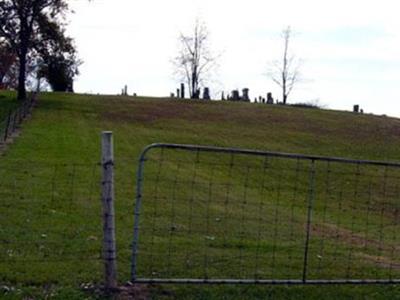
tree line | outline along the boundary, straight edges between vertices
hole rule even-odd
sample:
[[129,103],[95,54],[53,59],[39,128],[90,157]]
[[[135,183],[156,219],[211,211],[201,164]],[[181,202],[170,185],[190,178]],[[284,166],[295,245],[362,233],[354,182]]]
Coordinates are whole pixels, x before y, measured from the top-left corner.
[[54,91],[73,91],[73,77],[78,74],[78,68],[81,63],[77,56],[77,52],[72,38],[67,36],[65,30],[65,17],[69,10],[67,0],[0,0],[0,82],[4,88],[17,88],[19,100],[26,99],[26,84],[31,77],[35,77],[36,84],[40,84],[40,79],[45,79]]
[[[65,34],[65,16],[70,11],[67,0],[0,0],[0,88],[13,88],[18,90],[18,99],[26,99],[26,84],[33,90],[36,83],[38,89],[43,78],[54,91],[73,91],[73,78],[78,75],[80,62],[73,39]],[[200,87],[204,87],[211,74],[218,64],[218,56],[213,54],[210,48],[209,33],[203,21],[196,20],[192,34],[179,34],[180,47],[177,55],[173,60],[175,72],[179,80],[188,86],[190,98],[200,98]],[[284,46],[281,59],[271,61],[268,70],[268,76],[282,89],[282,103],[286,104],[288,98],[294,87],[298,83],[300,75],[299,68],[299,62],[290,50],[290,43],[292,35],[292,28],[288,27],[283,30],[282,35]]]
[[[200,94],[200,87],[204,87],[211,76],[211,72],[217,67],[219,56],[213,55],[210,49],[209,32],[205,24],[199,20],[196,20],[192,34],[180,34],[179,39],[180,48],[173,62],[177,79],[185,83],[189,88],[189,96],[193,99],[198,99]],[[301,61],[291,52],[290,45],[293,34],[291,27],[289,26],[282,31],[281,36],[283,43],[282,58],[270,61],[267,70],[267,76],[281,89],[282,95],[282,104],[286,104],[289,96],[300,80],[300,69]]]

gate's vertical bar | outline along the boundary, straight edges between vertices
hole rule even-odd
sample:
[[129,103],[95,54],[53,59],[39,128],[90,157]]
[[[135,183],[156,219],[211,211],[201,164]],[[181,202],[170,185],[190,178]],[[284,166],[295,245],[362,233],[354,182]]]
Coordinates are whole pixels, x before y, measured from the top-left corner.
[[137,261],[138,249],[139,227],[139,219],[141,206],[142,196],[142,192],[143,186],[142,188],[144,168],[145,156],[149,148],[146,148],[142,153],[139,159],[139,164],[137,172],[136,198],[134,217],[134,232],[132,250],[132,254],[131,277],[131,281],[134,282],[137,277]]
[[311,232],[312,216],[312,212],[314,203],[315,193],[315,161],[313,158],[311,162],[310,173],[309,185],[308,198],[308,207],[307,211],[308,211],[307,219],[306,236],[304,252],[303,274],[302,279],[303,283],[306,283],[307,281],[308,261],[309,247]]
[[117,278],[116,255],[115,226],[114,203],[114,165],[113,142],[112,132],[104,131],[102,134],[102,193],[103,215],[103,250],[105,269],[105,288],[108,290],[117,288]]

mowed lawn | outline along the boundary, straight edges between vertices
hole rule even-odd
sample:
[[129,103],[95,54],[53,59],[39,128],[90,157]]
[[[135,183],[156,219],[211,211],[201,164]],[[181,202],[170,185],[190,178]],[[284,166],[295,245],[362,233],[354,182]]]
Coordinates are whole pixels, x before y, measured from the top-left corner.
[[1,92],[0,95],[0,141],[4,141],[3,140],[5,133],[5,127],[7,126],[8,118],[9,113],[18,105],[15,97],[15,93],[11,92]]
[[[114,134],[116,169],[116,216],[119,278],[121,283],[129,281],[137,159],[145,145],[159,142],[208,145],[363,159],[400,161],[400,120],[383,116],[361,115],[345,112],[241,103],[189,101],[136,97],[81,95],[49,93],[42,94],[31,118],[24,123],[20,134],[0,158],[0,193],[3,205],[0,221],[0,279],[5,297],[16,298],[26,295],[52,296],[62,298],[82,297],[80,285],[92,286],[102,281],[101,242],[100,167],[100,135],[102,130],[111,130]],[[262,195],[257,189],[262,184],[261,175],[264,169],[257,166],[258,160],[252,160],[250,178],[255,188],[249,187],[249,202],[240,201],[244,192],[243,157],[237,161],[236,176],[232,181],[226,157],[210,156],[208,164],[221,163],[216,182],[223,186],[227,181],[238,188],[231,189],[229,213],[224,215],[225,202],[208,207],[199,205],[203,220],[193,220],[193,235],[185,234],[190,208],[184,200],[190,197],[194,173],[190,166],[194,160],[189,156],[173,154],[166,161],[164,181],[157,177],[157,164],[149,165],[148,182],[145,186],[144,212],[156,217],[143,219],[143,254],[151,247],[151,256],[140,260],[139,271],[148,276],[155,275],[149,270],[160,268],[159,275],[204,276],[203,254],[199,245],[207,244],[215,257],[242,257],[219,265],[210,259],[210,276],[258,276],[270,278],[297,278],[301,262],[295,249],[304,238],[305,207],[297,206],[293,209],[293,199],[277,203],[275,192],[282,167],[295,170],[294,165],[276,161],[269,181],[272,188],[270,202],[261,203]],[[162,286],[149,289],[154,298],[227,298],[299,298],[310,299],[333,298],[397,298],[400,290],[394,286],[355,287],[351,286],[298,287],[212,286]],[[370,214],[369,221],[374,224],[387,225],[388,234],[382,234],[379,227],[369,229],[369,248],[351,258],[356,266],[366,261],[367,267],[356,270],[354,276],[397,276],[398,255],[392,250],[399,246],[391,221],[396,214],[386,217],[385,210]],[[344,208],[320,204],[316,206],[316,224],[320,224],[326,241],[325,250],[347,259],[326,262],[324,270],[311,275],[331,278],[340,273],[341,264],[347,266],[349,247],[337,247],[333,231],[354,229],[364,236],[364,219],[358,223],[351,221],[357,213],[354,203],[340,197]],[[260,202],[267,211],[279,212],[279,217],[271,222],[275,229],[278,223],[286,224],[276,232],[260,235],[260,224],[250,222],[244,235],[239,229],[244,220],[260,219]],[[282,196],[292,194],[295,181],[305,186],[308,172],[301,173],[299,180],[293,172],[284,175],[292,180],[279,187]],[[276,265],[267,264],[265,273],[258,271],[253,259],[260,249],[266,251],[263,260],[273,253]],[[0,112],[7,110],[13,101],[11,93],[0,93]],[[211,213],[213,222],[225,225],[221,230],[212,224],[206,234],[200,230],[207,222],[207,212]],[[368,180],[363,176],[360,185],[366,187],[371,184],[379,190],[380,181]],[[199,169],[198,176],[208,184],[209,169]],[[216,187],[214,199],[226,198],[227,191]],[[329,191],[325,184],[316,185],[317,195],[323,195]],[[342,228],[329,228],[329,218],[336,221],[340,217]],[[396,198],[392,196],[386,210],[392,212],[397,206]],[[390,171],[388,185],[395,187],[396,171]],[[307,189],[296,192],[306,206]],[[353,185],[342,192],[347,195],[359,190]],[[193,254],[191,263],[182,263],[181,257]],[[287,240],[286,244],[276,244],[279,234]],[[348,243],[352,248],[361,247],[354,238]],[[208,190],[196,189],[199,199]],[[177,161],[188,159],[188,169]],[[217,240],[222,234],[227,237],[228,243]],[[170,199],[183,199],[172,206]],[[373,169],[366,169],[364,175],[372,175]],[[169,197],[168,201],[164,198],[157,196],[162,192]],[[339,200],[338,196],[332,196],[332,203]],[[343,169],[331,167],[339,174]],[[156,229],[152,228],[155,219],[158,223]],[[379,241],[381,245],[374,247],[374,241]],[[176,232],[171,233],[171,221]],[[320,264],[315,258],[310,264]],[[223,222],[228,214],[230,222]],[[386,197],[377,195],[377,201]],[[375,263],[371,257],[379,257]],[[197,267],[199,256],[202,263]],[[348,179],[344,177],[337,185]],[[157,215],[164,210],[166,215]],[[159,190],[153,187],[157,182]]]
[[2,91],[0,94],[0,104],[1,102],[0,109],[0,122],[7,116],[11,109],[14,109],[17,105],[18,102],[15,97],[15,93]]

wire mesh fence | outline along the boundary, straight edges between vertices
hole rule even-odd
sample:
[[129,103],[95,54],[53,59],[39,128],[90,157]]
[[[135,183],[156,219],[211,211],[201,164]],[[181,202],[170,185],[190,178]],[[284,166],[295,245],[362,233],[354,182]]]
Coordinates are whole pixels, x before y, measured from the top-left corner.
[[[129,263],[133,247],[132,281],[136,282],[253,283],[399,283],[400,270],[399,241],[397,235],[399,227],[399,188],[400,170],[397,164],[330,159],[239,150],[164,145],[150,149],[141,161],[135,224],[132,219],[135,175],[133,160],[115,160],[116,219],[117,246],[120,281],[128,280]],[[103,277],[102,244],[102,211],[100,198],[101,166],[97,163],[78,164],[14,163],[6,160],[0,163],[0,197],[1,201],[0,228],[0,277],[2,282],[26,282],[37,284],[52,282],[68,283],[101,282]],[[136,234],[132,246],[131,231],[133,226]]]
[[[0,162],[0,282],[40,285],[52,283],[65,284],[102,284],[104,279],[103,214],[101,196],[102,181],[101,177],[102,167],[100,163],[75,163],[57,164],[33,162],[19,162],[6,159]],[[122,266],[118,270],[119,279],[123,282],[129,279],[131,252],[131,240],[135,174],[134,161],[130,159],[119,158],[115,163],[115,180],[116,210],[118,263]]]
[[101,207],[99,198],[100,168],[98,164],[89,165],[65,164],[51,165],[27,163],[23,165],[9,164],[0,166],[0,195],[1,203],[0,228],[0,275],[3,282],[30,282],[34,283],[49,282],[86,282],[98,279],[101,272]]
[[36,93],[31,93],[31,95],[25,100],[16,108],[9,111],[4,119],[0,121],[0,144],[6,142],[8,138],[12,136],[12,135],[21,124],[26,117],[30,114],[36,102],[36,97],[37,97]]
[[207,147],[160,144],[148,148],[141,157],[138,178],[132,270],[132,282],[212,283],[400,283],[400,262],[398,233],[400,228],[399,210],[400,206],[399,193],[400,165],[395,163],[362,161]]

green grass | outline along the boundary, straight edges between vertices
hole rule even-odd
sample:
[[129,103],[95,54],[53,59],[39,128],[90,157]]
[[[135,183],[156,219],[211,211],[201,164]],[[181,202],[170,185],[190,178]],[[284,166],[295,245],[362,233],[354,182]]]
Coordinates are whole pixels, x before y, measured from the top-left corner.
[[[49,292],[60,298],[79,298],[84,294],[77,289],[81,283],[98,283],[102,281],[102,265],[99,259],[101,246],[101,208],[99,198],[99,184],[100,132],[111,129],[114,133],[116,164],[116,195],[118,266],[121,283],[129,279],[133,218],[135,176],[138,155],[146,145],[156,142],[196,144],[379,160],[400,160],[400,119],[333,111],[241,103],[209,102],[205,103],[164,99],[77,95],[50,93],[42,95],[31,119],[22,125],[22,133],[0,159],[0,190],[3,210],[0,219],[0,283],[22,291],[4,293],[4,297],[17,298],[24,296],[45,297]],[[193,190],[190,180],[194,177],[194,156],[168,152],[159,178],[158,173],[160,151],[154,150],[149,155],[146,170],[141,242],[143,257],[138,261],[141,274],[149,276],[154,269],[158,275],[187,276],[204,276],[204,249],[210,250],[209,276],[250,277],[256,273],[262,278],[297,278],[301,272],[302,243],[304,239],[309,173],[309,164],[303,163],[297,176],[295,163],[272,159],[270,173],[264,178],[269,184],[269,190],[260,190],[263,176],[262,159],[256,158],[249,161],[239,156],[233,170],[229,170],[229,157],[221,155],[202,156],[196,172],[199,186]],[[310,265],[318,270],[318,255],[324,236],[325,272],[310,272],[310,278],[344,276],[340,264],[347,262],[350,248],[359,256],[352,257],[355,277],[388,276],[390,270],[395,276],[399,270],[377,266],[386,263],[385,258],[397,263],[399,258],[393,250],[394,233],[398,228],[391,216],[383,218],[380,210],[369,213],[369,223],[377,225],[365,232],[365,215],[353,221],[358,212],[365,213],[368,187],[372,185],[376,191],[372,195],[374,205],[385,203],[387,212],[393,212],[398,203],[395,193],[397,171],[390,170],[387,182],[389,194],[384,198],[380,180],[383,176],[382,169],[364,168],[359,184],[360,196],[354,196],[354,184],[345,185],[355,177],[341,173],[354,172],[355,168],[332,165],[332,173],[338,175],[326,185],[326,164],[317,165],[315,215],[310,257]],[[354,299],[398,298],[399,288],[390,286],[356,287],[347,286],[323,287],[195,287],[164,286],[151,289],[154,298],[200,299],[285,298],[324,299],[333,298]],[[10,93],[1,93],[0,112],[8,110],[14,96]],[[191,206],[195,206],[197,218],[191,225],[192,235],[188,236]],[[346,238],[346,231],[357,232],[356,242]],[[226,207],[227,184],[233,187],[229,193],[230,206]],[[249,167],[250,184],[245,185],[246,177],[243,172]],[[214,173],[214,187],[209,187],[211,169]],[[357,241],[360,236],[369,241],[367,247]],[[382,236],[378,225],[384,225],[388,233]],[[157,227],[152,229],[151,216],[156,216]],[[285,183],[279,187],[279,176],[286,178]],[[296,181],[301,186],[293,198]],[[206,231],[207,216],[211,216],[211,224]],[[238,255],[242,255],[241,263],[233,263]],[[214,203],[207,202],[210,189]],[[240,226],[242,220],[246,220],[245,232]],[[242,202],[246,186],[247,202]],[[260,218],[268,224],[260,228]],[[334,189],[345,186],[341,193]],[[261,262],[255,266],[255,256]],[[338,262],[329,258],[339,256]],[[280,242],[274,245],[277,235]],[[271,265],[271,255],[276,261]],[[386,246],[380,248],[377,241]],[[341,237],[338,244],[337,231]]]
[[15,93],[2,91],[0,94],[0,120],[2,121],[8,114],[10,110],[15,108],[18,104]]
[[9,112],[15,109],[18,105],[18,100],[17,102],[15,93],[2,91],[0,94],[0,139],[2,142],[4,135],[5,129],[8,119]]

